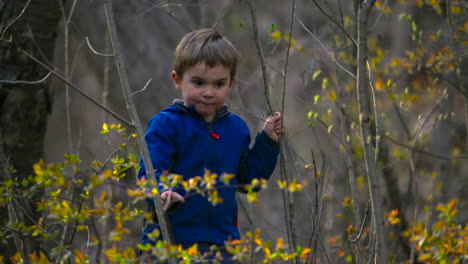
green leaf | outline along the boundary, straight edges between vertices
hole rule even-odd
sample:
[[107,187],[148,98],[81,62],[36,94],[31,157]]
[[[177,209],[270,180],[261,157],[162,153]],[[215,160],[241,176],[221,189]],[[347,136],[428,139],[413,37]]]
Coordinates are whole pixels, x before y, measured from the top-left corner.
[[142,244],[138,243],[137,246],[138,249],[142,251],[147,251],[151,250],[152,246],[151,244]]
[[7,188],[11,187],[13,183],[13,180],[11,179],[9,179],[5,184]]
[[276,29],[276,24],[273,23],[268,31],[269,32],[271,33],[275,31]]
[[328,88],[329,84],[329,82],[328,78],[323,78],[322,81],[322,89],[324,89]]
[[239,22],[240,27],[244,27],[244,23],[241,19]]
[[320,98],[320,95],[315,95],[314,98],[314,104],[317,104]]

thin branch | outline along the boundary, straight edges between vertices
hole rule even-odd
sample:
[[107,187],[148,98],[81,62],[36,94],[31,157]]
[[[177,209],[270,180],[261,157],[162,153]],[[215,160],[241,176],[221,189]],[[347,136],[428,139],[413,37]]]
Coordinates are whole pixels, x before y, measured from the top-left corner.
[[388,0],[384,0],[386,1],[383,3],[381,10],[382,9],[378,16],[375,20],[373,24],[370,29],[370,31],[373,31],[377,25],[381,18],[384,12],[385,7],[388,5]]
[[[367,221],[368,213],[370,206],[371,205],[369,201],[368,204],[365,210],[364,218],[360,228],[360,230],[356,238],[354,239],[348,239],[348,241],[355,243],[359,242],[360,239],[364,229],[364,227]],[[357,201],[352,201],[355,202]]]
[[235,1],[233,4],[232,4],[227,8],[226,8],[225,12],[221,15],[211,27],[212,29],[216,28],[216,27],[221,19],[225,17],[228,13],[230,13],[234,6]]
[[338,26],[343,33],[350,39],[354,46],[357,46],[356,42],[340,24],[332,17],[322,9],[320,5],[315,1],[317,0],[313,0],[313,2],[322,13],[331,20],[334,24]]
[[[329,132],[334,136],[345,149],[347,153],[353,157],[353,159],[359,166],[359,167],[365,171],[367,171],[367,170],[364,165],[362,165],[352,152],[347,146],[347,144],[344,144],[343,140],[332,130]],[[316,118],[323,127],[328,129],[328,126],[321,118],[317,117]],[[296,97],[297,99],[302,102],[307,111],[310,111],[305,104],[305,101],[301,98],[297,96]]]
[[80,52],[85,42],[83,39],[78,46],[75,52],[75,54],[71,64],[72,64],[71,67],[69,74],[69,79],[71,80],[75,70],[75,67],[77,63],[78,59],[77,59]]
[[305,31],[313,37],[320,45],[325,51],[335,64],[337,64],[340,69],[341,69],[349,75],[354,79],[357,77],[343,66],[341,64],[327,49],[325,45],[306,27],[299,17],[296,16],[296,18]]
[[76,91],[84,97],[90,101],[98,107],[107,112],[115,118],[130,127],[133,127],[133,124],[128,121],[110,109],[102,105],[98,102],[89,96],[83,91],[75,85],[66,79],[59,73],[48,66],[23,49],[19,48],[19,51],[35,62],[37,63],[46,69],[59,79],[66,83]]
[[188,25],[172,14],[172,11],[166,11],[165,9],[153,4],[154,5],[150,8],[139,14],[139,16],[143,16],[149,12],[154,9],[156,9],[165,13],[169,16],[175,20],[183,26],[189,31],[193,31],[193,28]]
[[74,0],[72,4],[72,7],[71,7],[69,15],[66,22],[68,24],[70,24],[72,16],[73,16],[77,1],[78,0]]
[[267,106],[268,113],[272,115],[273,111],[270,101],[269,93],[270,89],[270,78],[268,70],[266,69],[265,60],[264,54],[262,49],[258,34],[258,30],[256,14],[255,1],[257,0],[249,0],[248,5],[249,3],[251,16],[253,31],[253,39],[254,39],[257,50],[257,54],[259,58],[262,71],[265,98]]
[[39,84],[47,80],[48,77],[50,77],[51,73],[50,71],[45,77],[39,80],[35,81],[22,81],[24,80],[16,81],[4,80],[0,80],[0,83],[13,84],[26,84],[30,85]]
[[[128,112],[134,124],[138,140],[144,163],[146,166],[146,175],[152,175],[155,173],[148,148],[144,136],[144,131],[133,99],[131,95],[131,91],[124,60],[121,52],[120,45],[112,4],[112,0],[105,0],[104,4],[106,19],[110,37],[110,43],[112,44],[113,50],[116,55],[115,58],[115,62],[119,76],[120,81]],[[173,239],[171,234],[169,225],[170,225],[162,205],[161,198],[158,194],[152,197],[152,198],[162,235],[163,239],[165,239],[169,246],[173,244]],[[176,263],[176,259],[172,257],[169,259],[169,263]]]
[[380,143],[379,145],[380,140],[379,133],[380,135],[379,129],[378,118],[376,96],[373,77],[371,72],[371,68],[368,60],[366,60],[367,64],[369,79],[369,83],[371,90],[372,96],[371,98],[373,103],[374,113],[375,136],[375,160],[377,163],[378,159],[380,147]]
[[24,13],[29,4],[30,4],[31,0],[27,0],[29,1],[27,2],[22,10],[18,16],[8,23],[6,27],[4,29],[0,38],[0,40],[2,40],[4,39],[4,35],[5,33],[11,25],[13,25]]
[[99,52],[93,48],[90,42],[88,37],[85,37],[86,41],[87,44],[90,50],[95,54],[100,56],[109,57],[115,56],[115,53],[109,54]]
[[[287,81],[287,77],[289,62],[290,51],[292,38],[292,33],[293,29],[295,12],[296,4],[295,0],[292,0],[292,8],[290,22],[290,28],[289,33],[288,44],[286,53],[286,57],[284,69],[283,88],[282,100],[281,107],[282,117],[281,128],[284,129],[284,118],[285,104]],[[289,208],[290,216],[289,223],[291,234],[291,239],[290,243],[293,250],[295,250],[296,244],[295,222],[294,224],[295,217],[294,198],[293,194],[289,194]],[[282,150],[281,155],[281,162],[282,172],[284,172],[286,180],[288,181],[286,166],[286,162],[285,160],[284,153]],[[293,259],[293,263],[299,263],[299,258],[297,257]],[[279,140],[282,144],[282,140],[281,136]]]
[[412,151],[416,152],[433,157],[438,159],[447,160],[453,160],[464,159],[468,159],[468,155],[463,155],[451,156],[449,157],[436,154],[420,149],[414,147],[403,143],[399,142],[396,140],[387,135],[383,134],[382,137],[387,139],[394,144]]
[[151,83],[152,79],[150,78],[146,83],[142,89],[138,91],[132,93],[131,95],[133,96],[146,90],[149,84]]

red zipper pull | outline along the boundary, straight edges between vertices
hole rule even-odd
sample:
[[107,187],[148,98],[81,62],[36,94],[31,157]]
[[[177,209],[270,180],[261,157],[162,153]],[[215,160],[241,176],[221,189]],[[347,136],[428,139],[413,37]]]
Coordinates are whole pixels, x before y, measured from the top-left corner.
[[210,133],[211,137],[212,137],[218,140],[220,138],[219,135],[218,135],[212,131],[210,131]]

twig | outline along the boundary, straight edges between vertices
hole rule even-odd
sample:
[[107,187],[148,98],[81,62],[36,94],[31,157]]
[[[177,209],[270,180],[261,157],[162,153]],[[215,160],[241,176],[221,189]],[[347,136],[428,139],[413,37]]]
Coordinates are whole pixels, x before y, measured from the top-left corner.
[[103,53],[99,52],[93,48],[90,42],[88,37],[85,37],[86,41],[87,44],[90,50],[95,54],[100,56],[109,57],[115,56],[115,54],[114,53],[110,54]]
[[348,33],[337,21],[322,9],[320,5],[315,1],[317,0],[313,0],[313,2],[321,12],[331,20],[334,24],[338,26],[343,33],[351,40],[354,46],[357,46],[356,42]]
[[144,91],[145,91],[149,84],[152,80],[151,77],[146,83],[142,89],[138,91],[132,93],[132,97],[133,96]]
[[[370,202],[368,202],[368,204],[365,210],[364,218],[361,225],[360,230],[356,238],[354,239],[348,239],[350,242],[357,243],[360,239],[364,229],[364,227],[367,221],[368,212],[370,207]],[[356,202],[355,200],[354,202]]]
[[4,29],[0,38],[0,40],[2,40],[4,39],[4,35],[5,33],[11,25],[13,25],[24,13],[29,4],[30,4],[31,0],[28,0],[24,7],[18,16],[8,23]]
[[385,7],[388,5],[388,0],[384,0],[386,1],[382,4],[382,9],[380,13],[378,15],[370,29],[370,31],[373,31],[377,25],[381,18],[384,12]]
[[[353,159],[359,166],[362,170],[367,171],[367,170],[364,165],[359,162],[361,161],[359,161],[348,147],[347,144],[344,144],[343,140],[332,130],[329,132],[334,136],[345,149],[346,152],[353,157]],[[321,125],[325,128],[328,128],[327,124],[320,118],[318,117],[316,117],[316,121],[317,119]],[[302,102],[307,111],[310,111],[305,104],[305,101],[301,98],[297,96],[296,97],[297,99]]]
[[[154,5],[150,8],[139,14],[139,16],[143,16],[147,13],[153,9],[156,9],[165,13],[172,18],[178,22],[182,25],[189,31],[193,31],[192,27],[191,27],[172,14],[172,11],[166,11],[165,9],[153,4]],[[172,9],[173,8],[169,9],[172,10]]]
[[414,147],[403,143],[399,142],[396,140],[387,135],[383,134],[382,137],[387,139],[394,144],[408,149],[412,151],[416,152],[433,157],[438,159],[447,160],[453,160],[464,159],[468,159],[468,155],[464,155],[450,156],[449,157],[436,154],[420,149]]
[[212,29],[216,28],[216,27],[221,19],[225,17],[229,12],[230,14],[230,12],[234,6],[235,1],[234,3],[233,1],[233,5],[232,3],[228,8],[226,8],[225,12],[221,15],[211,27]]
[[257,54],[259,58],[262,71],[263,75],[264,90],[265,98],[267,106],[268,113],[272,115],[273,111],[270,101],[269,93],[270,89],[270,79],[269,73],[265,65],[265,59],[264,55],[258,35],[258,30],[256,14],[255,1],[257,0],[249,0],[248,4],[249,2],[252,23],[253,31],[253,37],[257,50]]
[[[295,0],[292,0],[292,8],[290,22],[290,28],[289,33],[288,44],[286,52],[286,57],[284,69],[283,88],[281,108],[282,116],[281,129],[284,130],[284,120],[285,104],[287,81],[287,76],[289,63],[289,59],[292,37],[292,33],[293,29],[295,12],[296,4]],[[292,249],[295,250],[296,240],[295,225],[294,223],[295,219],[294,196],[293,194],[289,194],[289,208],[290,216],[289,223],[291,235],[291,239],[290,244]],[[286,180],[288,181],[286,170],[286,163],[283,150],[281,153],[281,165],[283,169],[280,171],[284,172]],[[296,257],[293,262],[298,263],[300,258]],[[282,137],[281,136],[279,140],[281,144],[283,141]]]
[[334,56],[329,52],[324,44],[307,28],[299,18],[299,17],[296,16],[296,18],[305,31],[315,39],[325,51],[335,64],[337,64],[340,69],[341,69],[349,75],[354,79],[357,77],[343,66],[341,64],[338,60],[336,60]]
[[39,84],[45,81],[49,76],[50,78],[51,72],[49,72],[45,77],[39,80],[35,81],[22,81],[24,80],[16,81],[4,80],[0,80],[0,83],[13,84],[28,84],[30,85]]
[[133,124],[126,120],[122,117],[113,111],[102,105],[98,102],[89,96],[79,88],[66,79],[60,74],[30,54],[26,51],[20,48],[19,47],[19,51],[26,55],[26,56],[46,69],[59,79],[66,83],[76,91],[84,97],[90,101],[98,107],[107,112],[115,118],[120,121],[124,123],[129,127],[133,127]]
[[379,147],[380,138],[379,134],[380,134],[379,130],[378,117],[376,100],[376,94],[374,86],[374,82],[373,77],[371,73],[371,68],[368,60],[366,60],[368,71],[369,84],[371,89],[372,96],[371,98],[373,103],[374,113],[375,136],[375,161],[378,162],[379,153],[380,145]]

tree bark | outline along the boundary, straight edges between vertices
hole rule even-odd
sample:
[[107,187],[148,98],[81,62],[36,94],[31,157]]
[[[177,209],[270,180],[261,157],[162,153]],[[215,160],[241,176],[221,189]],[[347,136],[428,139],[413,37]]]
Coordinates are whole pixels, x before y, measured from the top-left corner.
[[[25,50],[44,61],[50,62],[53,56],[56,31],[60,15],[56,1],[40,0],[29,1],[25,0],[0,0],[0,132],[1,136],[0,147],[9,164],[15,168],[15,172],[10,177],[21,179],[26,178],[32,174],[32,164],[38,161],[43,155],[43,142],[46,126],[47,116],[50,111],[51,99],[48,92],[48,86],[46,82],[34,83],[27,83],[43,79],[47,72],[19,52],[19,48]],[[37,219],[38,215],[34,209],[36,201],[32,199],[23,203],[21,208],[14,208],[19,213],[28,214],[33,220]],[[19,250],[0,243],[0,252],[7,256]],[[0,216],[2,226],[10,220],[5,211],[1,209]],[[39,244],[35,244],[30,250],[37,250]],[[1,180],[5,180],[7,176],[3,172]],[[1,162],[0,166],[6,166],[6,163]]]

